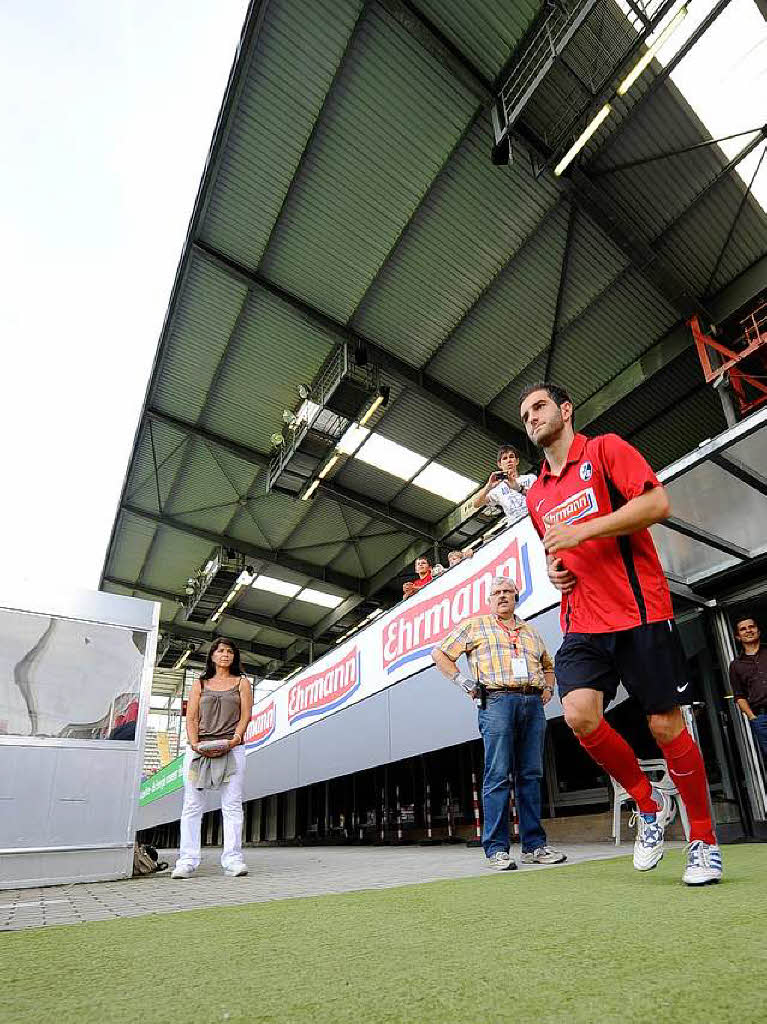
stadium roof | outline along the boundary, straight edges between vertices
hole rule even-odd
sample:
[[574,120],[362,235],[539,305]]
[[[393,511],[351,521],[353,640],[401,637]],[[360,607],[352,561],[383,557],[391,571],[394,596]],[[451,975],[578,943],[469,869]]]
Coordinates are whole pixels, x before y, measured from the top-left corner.
[[[710,137],[668,75],[727,4],[722,0],[665,70],[653,63],[562,177],[538,169],[552,160],[545,140],[552,110],[533,102],[513,128],[510,165],[493,166],[492,102],[551,9],[531,0],[316,0],[262,0],[249,9],[183,249],[104,565],[103,589],[162,600],[163,631],[183,640],[223,633],[241,641],[252,669],[281,676],[398,594],[397,575],[456,528],[456,501],[412,483],[417,471],[434,463],[472,482],[487,479],[499,440],[516,442],[533,459],[520,429],[517,398],[521,386],[547,375],[571,389],[579,428],[620,431],[659,468],[725,427],[719,399],[705,386],[685,320],[695,310],[712,323],[727,319],[767,285],[767,218],[735,172],[739,158],[728,160]],[[388,472],[356,455],[342,460],[311,501],[265,488],[271,441],[334,350],[345,341],[363,349],[391,393],[367,425],[374,434],[420,455],[415,472]],[[190,624],[183,611],[184,586],[220,544],[245,554],[256,572],[283,584],[269,589],[245,587],[217,623]],[[617,67],[598,89],[572,61],[555,61],[546,97],[578,93],[593,111],[620,79]],[[592,5],[615,37],[634,32],[613,0]],[[741,157],[766,143],[762,129],[744,137]]]

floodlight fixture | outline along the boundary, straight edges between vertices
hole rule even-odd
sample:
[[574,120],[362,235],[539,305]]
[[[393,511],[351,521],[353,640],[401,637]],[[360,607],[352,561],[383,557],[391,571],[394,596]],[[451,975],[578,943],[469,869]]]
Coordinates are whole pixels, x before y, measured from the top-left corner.
[[285,443],[285,439],[282,433],[276,432],[271,435],[270,440],[271,444],[275,447],[280,447]]
[[299,384],[297,389],[299,396],[302,400],[308,400],[310,393],[310,389],[303,384]]

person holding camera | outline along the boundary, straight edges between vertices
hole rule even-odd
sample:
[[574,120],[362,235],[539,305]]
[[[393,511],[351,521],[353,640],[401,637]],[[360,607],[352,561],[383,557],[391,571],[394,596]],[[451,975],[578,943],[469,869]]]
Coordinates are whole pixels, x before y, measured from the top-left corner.
[[251,719],[252,695],[249,679],[242,675],[239,650],[233,642],[217,637],[209,650],[204,672],[194,684],[188,702],[186,719],[188,744],[183,765],[184,789],[179,856],[171,878],[186,879],[192,876],[201,861],[201,821],[205,806],[205,790],[216,789],[220,791],[224,831],[224,842],[221,862],[224,874],[233,877],[247,875],[248,870],[242,856],[241,843],[243,818],[242,797],[245,763],[244,734]]
[[[489,615],[479,615],[459,623],[432,652],[432,658],[439,670],[479,703],[478,724],[484,747],[483,805],[484,819],[482,842],[489,868],[500,871],[514,870],[518,866],[511,857],[509,823],[510,773],[514,775],[519,814],[522,863],[549,865],[564,862],[565,855],[547,846],[546,834],[540,819],[543,754],[546,723],[544,707],[551,699],[554,686],[554,664],[540,635],[533,627],[515,615],[517,588],[513,580],[497,576],[492,583]],[[464,676],[455,663],[466,653],[471,677]]]
[[502,509],[509,526],[514,525],[527,515],[526,494],[537,478],[534,474],[524,474],[518,477],[519,455],[513,445],[502,445],[497,452],[497,471],[491,474],[486,484],[476,495],[473,502],[475,508],[486,506],[496,506]]

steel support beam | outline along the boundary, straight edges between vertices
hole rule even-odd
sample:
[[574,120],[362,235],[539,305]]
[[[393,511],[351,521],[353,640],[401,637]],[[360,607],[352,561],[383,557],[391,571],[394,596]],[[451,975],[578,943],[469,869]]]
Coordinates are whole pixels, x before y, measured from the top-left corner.
[[220,534],[193,526],[172,517],[151,512],[133,505],[123,503],[120,507],[122,511],[159,526],[166,527],[210,543],[211,545],[229,547],[253,559],[284,567],[316,581],[330,583],[343,589],[358,593],[366,593],[365,581],[340,572],[322,567],[294,558],[287,554],[262,548],[226,534]]
[[191,423],[149,407],[145,412],[145,418],[149,421],[169,426],[176,430],[189,436],[198,439],[222,449],[251,465],[264,468],[269,462],[268,456],[256,450]]
[[756,491],[763,496],[767,497],[767,478],[732,454],[728,453],[718,453],[711,456],[710,461],[732,476]]
[[[311,628],[277,617],[255,613],[242,609],[237,609],[236,605],[228,607],[225,613],[226,617],[246,623],[283,632],[298,637],[308,639],[314,638],[314,632]],[[110,576],[105,576],[103,582],[139,592],[163,601],[171,601],[184,605],[186,601],[186,595],[160,589]]]
[[[198,641],[202,643],[207,643],[219,635],[218,631],[212,631],[201,628],[178,624],[172,622],[162,621],[159,628],[162,633],[185,640]],[[237,639],[236,642],[241,651],[276,661],[284,661],[285,650],[273,646],[260,644],[256,642]]]
[[327,497],[354,510],[397,527],[401,531],[424,539],[430,542],[434,540],[434,527],[426,521],[393,508],[387,504],[357,494],[330,480],[324,480],[319,483],[316,493]]
[[741,560],[746,560],[750,559],[750,553],[747,549],[703,528],[676,517],[672,516],[663,520],[660,525],[689,538],[697,541],[724,553],[735,557]]

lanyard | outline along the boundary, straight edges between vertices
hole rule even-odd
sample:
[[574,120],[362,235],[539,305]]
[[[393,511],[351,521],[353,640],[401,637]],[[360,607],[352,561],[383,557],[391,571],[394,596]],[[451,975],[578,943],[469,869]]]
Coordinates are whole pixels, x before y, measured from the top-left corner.
[[508,627],[504,621],[497,617],[498,624],[508,636],[513,648],[514,655],[518,655],[519,651],[518,629],[517,627],[516,634]]

